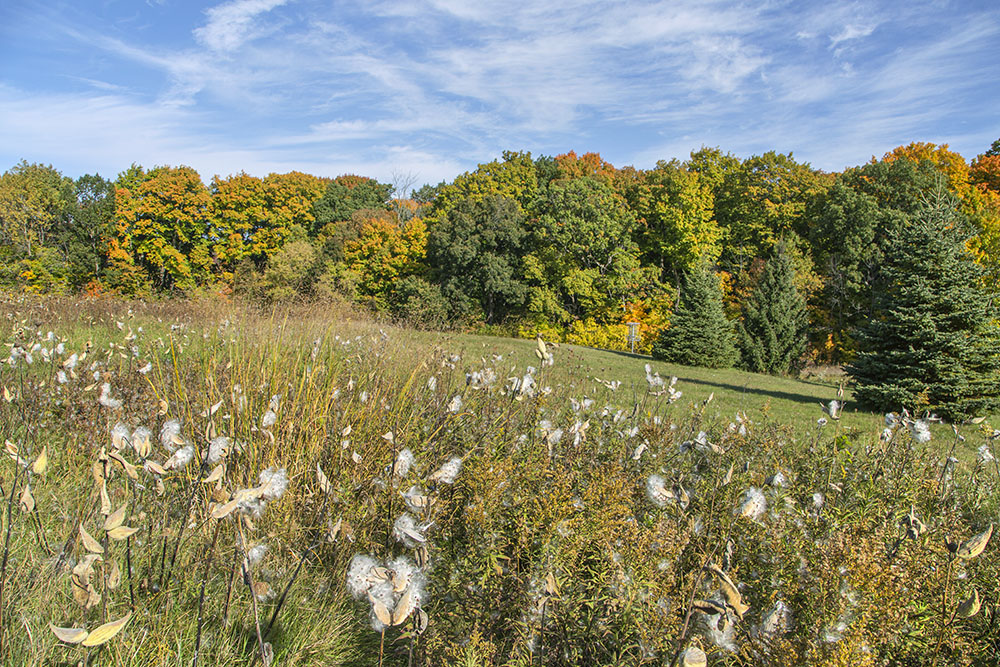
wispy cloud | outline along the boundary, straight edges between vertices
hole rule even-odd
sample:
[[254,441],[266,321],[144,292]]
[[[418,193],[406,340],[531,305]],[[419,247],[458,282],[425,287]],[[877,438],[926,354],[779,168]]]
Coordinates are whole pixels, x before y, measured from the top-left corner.
[[[59,66],[61,80],[71,77],[84,88],[70,91],[37,84],[38,77],[3,75],[0,99],[2,154],[14,158],[46,154],[52,162],[99,159],[120,169],[130,163],[187,162],[206,174],[280,169],[373,171],[384,178],[398,161],[430,182],[450,177],[508,149],[598,151],[617,164],[649,165],[708,143],[745,155],[770,149],[789,151],[826,169],[841,169],[909,140],[955,136],[952,146],[973,154],[987,145],[996,131],[988,112],[1000,99],[992,55],[1000,27],[998,15],[889,1],[852,4],[744,3],[734,0],[610,3],[599,0],[518,3],[507,0],[416,0],[410,3],[364,0],[232,0],[198,13],[160,4],[130,6],[130,17],[80,13],[62,21],[54,10],[37,20],[37,44],[23,43]],[[31,71],[32,55],[6,48],[18,58],[16,70]]]

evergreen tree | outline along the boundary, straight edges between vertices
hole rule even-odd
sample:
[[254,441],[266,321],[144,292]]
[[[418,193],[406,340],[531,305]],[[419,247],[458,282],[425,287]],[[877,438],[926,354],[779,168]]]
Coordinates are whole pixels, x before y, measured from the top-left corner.
[[859,404],[883,411],[896,410],[933,411],[946,418],[962,418],[996,407],[1000,393],[1000,336],[997,329],[997,310],[981,285],[982,268],[976,264],[965,243],[972,233],[954,198],[941,190],[935,194],[908,226],[892,235],[883,270],[887,285],[877,297],[874,317],[859,331],[860,353],[848,371],[858,385],[854,395]]
[[706,265],[701,265],[686,274],[669,328],[663,331],[657,342],[653,345],[652,354],[654,358],[685,365],[721,368],[732,366],[737,356],[734,344],[734,331],[732,323],[726,318],[718,278]]
[[805,349],[808,318],[805,301],[794,285],[795,275],[791,260],[780,246],[777,254],[768,261],[750,296],[744,304],[741,323],[737,332],[742,365],[748,370],[761,373],[785,374],[794,368]]

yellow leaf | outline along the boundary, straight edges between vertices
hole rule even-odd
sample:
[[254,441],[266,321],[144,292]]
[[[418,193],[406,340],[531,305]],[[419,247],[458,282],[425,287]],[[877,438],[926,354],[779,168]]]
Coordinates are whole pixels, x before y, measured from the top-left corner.
[[117,621],[110,622],[100,626],[94,630],[82,641],[82,645],[88,647],[100,646],[110,640],[121,631],[131,618],[132,614],[131,612]]

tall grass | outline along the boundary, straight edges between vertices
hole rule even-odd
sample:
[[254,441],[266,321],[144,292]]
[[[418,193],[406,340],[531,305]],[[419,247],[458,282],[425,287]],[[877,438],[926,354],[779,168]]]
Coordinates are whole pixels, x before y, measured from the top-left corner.
[[[1000,557],[993,541],[969,556],[1000,512],[994,430],[986,422],[957,427],[956,434],[982,452],[970,463],[949,457],[952,441],[923,447],[919,416],[898,416],[883,433],[859,434],[819,410],[804,425],[779,424],[753,409],[721,418],[707,399],[690,406],[636,363],[615,390],[567,367],[564,352],[541,345],[533,367],[496,349],[458,355],[458,346],[332,312],[304,309],[266,311],[196,304],[7,299],[3,304],[7,362],[0,366],[0,437],[11,444],[0,468],[5,536],[0,661],[4,664],[180,665],[205,665],[672,664],[705,650],[710,664],[997,664]],[[104,640],[100,626],[128,617],[126,625],[95,647],[66,643],[48,627],[75,628]]]

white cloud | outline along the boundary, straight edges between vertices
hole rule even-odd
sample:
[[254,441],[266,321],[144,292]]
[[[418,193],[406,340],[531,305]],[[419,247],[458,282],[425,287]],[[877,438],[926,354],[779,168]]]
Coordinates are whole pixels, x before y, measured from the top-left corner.
[[235,50],[253,36],[258,27],[255,20],[258,16],[287,3],[288,0],[234,0],[211,8],[205,11],[209,19],[206,25],[195,30],[194,34],[200,43],[212,50],[228,52]]

